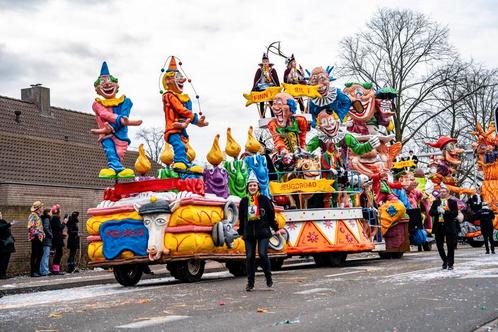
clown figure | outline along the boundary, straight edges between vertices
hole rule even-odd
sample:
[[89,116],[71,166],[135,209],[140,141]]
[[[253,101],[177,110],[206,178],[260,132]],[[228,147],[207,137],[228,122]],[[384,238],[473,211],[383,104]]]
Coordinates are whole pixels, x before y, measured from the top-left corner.
[[304,150],[306,145],[307,122],[305,118],[301,116],[295,116],[296,108],[296,103],[293,97],[287,93],[279,93],[275,96],[272,108],[275,116],[268,124],[268,129],[272,136],[276,152],[282,155],[293,153],[300,149]]
[[173,146],[174,154],[174,161],[173,168],[180,170],[188,170],[195,173],[202,173],[202,169],[198,166],[193,166],[189,161],[187,155],[187,146],[189,137],[186,130],[187,126],[191,123],[200,127],[208,126],[208,123],[204,117],[192,112],[192,103],[188,95],[183,93],[184,84],[187,80],[177,68],[175,56],[172,56],[168,67],[163,76],[162,81],[165,91],[162,98],[163,102],[163,108],[165,115],[165,129],[164,140]]
[[128,117],[130,113],[132,105],[132,101],[123,95],[117,99],[116,97],[119,87],[117,78],[111,75],[106,62],[103,62],[99,76],[94,85],[96,92],[105,99],[96,98],[92,108],[96,115],[96,119],[99,129],[92,129],[92,133],[99,135],[99,141],[102,145],[108,162],[108,168],[101,169],[99,173],[99,178],[132,178],[135,176],[133,170],[124,167],[122,164],[127,147],[131,142],[128,136],[128,125],[137,126],[141,124],[142,120],[130,120]]
[[309,83],[311,85],[318,85],[319,87],[318,91],[321,97],[310,99],[309,110],[312,115],[312,126],[316,127],[316,118],[321,111],[326,110],[330,112],[336,112],[340,120],[342,121],[348,112],[351,105],[350,99],[339,89],[330,86],[330,81],[334,79],[329,76],[331,69],[330,67],[327,71],[321,67],[315,67],[312,71]]

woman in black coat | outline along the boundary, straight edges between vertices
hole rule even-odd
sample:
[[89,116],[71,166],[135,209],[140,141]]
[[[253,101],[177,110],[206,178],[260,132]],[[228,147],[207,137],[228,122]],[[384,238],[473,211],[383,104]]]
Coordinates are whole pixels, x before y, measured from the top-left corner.
[[2,213],[0,211],[0,279],[6,279],[6,273],[11,254],[11,253],[15,251],[14,239],[11,233],[11,225],[15,222],[9,223],[3,219]]
[[242,199],[239,206],[239,227],[238,232],[245,241],[246,261],[248,280],[246,291],[251,291],[254,287],[256,266],[255,261],[256,243],[258,246],[258,251],[260,259],[260,264],[265,274],[267,286],[270,287],[273,285],[270,263],[267,252],[269,244],[269,239],[272,235],[270,227],[277,231],[278,225],[275,220],[275,213],[271,200],[260,193],[259,184],[255,176],[251,171],[247,184],[247,189],[248,196]]
[[52,264],[52,273],[57,275],[58,274],[64,274],[61,272],[60,265],[63,254],[64,240],[63,234],[63,230],[65,227],[65,223],[61,222],[60,215],[60,205],[57,204],[51,207],[52,216],[50,220],[50,224],[52,232],[52,247],[55,251],[55,253]]
[[80,246],[79,231],[78,227],[79,219],[78,221],[79,212],[74,211],[68,219],[66,225],[68,233],[67,247],[70,251],[67,263],[67,272],[70,273],[74,271],[75,267],[75,259],[76,253]]
[[[454,253],[457,237],[459,225],[456,219],[458,214],[458,206],[456,201],[450,198],[448,189],[445,186],[440,188],[440,197],[435,200],[432,205],[430,210],[430,214],[433,218],[433,228],[432,230],[435,235],[436,244],[441,258],[443,262],[442,268],[444,269],[453,270],[454,258]],[[444,249],[444,243],[446,237],[447,251],[447,255]]]

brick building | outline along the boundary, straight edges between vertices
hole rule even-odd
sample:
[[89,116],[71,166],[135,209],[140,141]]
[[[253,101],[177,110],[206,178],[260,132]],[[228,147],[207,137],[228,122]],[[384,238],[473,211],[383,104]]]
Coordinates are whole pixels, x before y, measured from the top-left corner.
[[[62,214],[80,211],[80,229],[82,249],[82,266],[86,260],[86,235],[85,222],[87,218],[87,208],[95,207],[102,198],[104,188],[113,184],[112,180],[102,180],[97,177],[99,170],[106,166],[106,159],[102,149],[97,142],[97,137],[89,132],[91,128],[96,128],[95,115],[50,106],[50,89],[38,85],[21,90],[21,100],[0,96],[0,210],[7,221],[15,220],[20,221],[11,228],[16,241],[16,252],[12,255],[9,266],[9,272],[21,272],[29,270],[30,244],[27,240],[26,226],[31,204],[38,199],[48,207],[56,203],[62,205]],[[133,151],[127,151],[125,165],[131,169],[139,153]]]

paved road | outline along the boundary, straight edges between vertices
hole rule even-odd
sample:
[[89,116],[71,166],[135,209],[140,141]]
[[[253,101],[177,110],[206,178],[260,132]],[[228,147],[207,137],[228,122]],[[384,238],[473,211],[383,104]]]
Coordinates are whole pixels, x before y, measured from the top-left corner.
[[170,278],[142,280],[137,287],[124,288],[117,284],[111,284],[6,296],[0,299],[0,331],[70,330],[79,331],[117,331],[133,329],[152,331],[395,331],[470,331],[498,317],[498,255],[484,255],[482,249],[465,248],[457,250],[455,271],[442,271],[436,252],[407,254],[402,260],[357,259],[352,255],[343,268],[316,268],[311,264],[302,264],[275,273],[275,286],[271,289],[266,288],[262,274],[257,277],[255,292],[244,292],[245,278],[232,278],[228,272],[207,273],[201,282],[193,284],[181,284]]

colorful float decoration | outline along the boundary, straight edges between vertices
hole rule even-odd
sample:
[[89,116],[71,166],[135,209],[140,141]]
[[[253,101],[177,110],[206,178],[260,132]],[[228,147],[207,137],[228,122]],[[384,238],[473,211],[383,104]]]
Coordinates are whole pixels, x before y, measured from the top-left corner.
[[[166,122],[164,150],[161,155],[161,160],[166,166],[159,171],[157,177],[146,176],[152,165],[144,153],[143,146],[139,146],[139,156],[135,164],[137,175],[132,182],[118,183],[104,191],[104,199],[95,207],[88,210],[90,217],[86,223],[88,234],[88,254],[91,266],[112,266],[117,281],[126,286],[135,285],[140,279],[145,265],[166,263],[174,278],[189,282],[199,280],[203,274],[205,260],[212,259],[226,262],[228,269],[235,275],[245,274],[245,254],[244,241],[237,235],[238,219],[238,205],[245,192],[248,171],[252,170],[257,176],[263,191],[265,187],[268,195],[269,180],[265,157],[259,153],[260,147],[250,131],[245,157],[239,160],[240,146],[233,138],[228,128],[226,152],[234,161],[225,160],[220,144],[220,135],[216,136],[206,159],[209,164],[204,170],[192,163],[195,153],[189,143],[186,129],[190,123],[201,127],[208,124],[201,112],[193,113],[189,96],[183,93],[183,84],[188,80],[177,66],[175,56],[170,56],[167,61],[167,66],[161,70],[161,79],[163,107]],[[94,105],[99,126],[93,133],[104,135],[100,139],[105,150],[107,144],[116,142],[113,136],[125,125],[139,124],[128,119],[129,109],[125,115],[115,115],[111,107],[115,102],[96,101]],[[117,91],[117,80],[108,75],[104,65],[101,75],[96,83],[97,91],[103,90],[111,100]],[[276,233],[271,241],[270,259],[282,262],[285,255],[286,238]],[[282,215],[282,208],[276,207],[276,217],[280,227],[284,227],[285,221]],[[99,176],[109,178],[122,178],[122,170],[115,168],[112,176]],[[129,170],[126,177],[135,176],[135,172]]]

